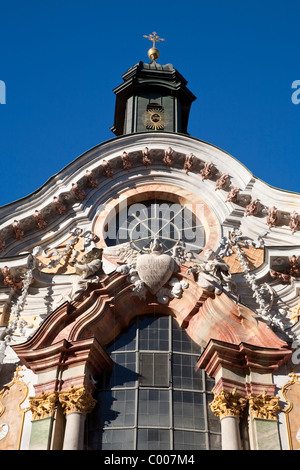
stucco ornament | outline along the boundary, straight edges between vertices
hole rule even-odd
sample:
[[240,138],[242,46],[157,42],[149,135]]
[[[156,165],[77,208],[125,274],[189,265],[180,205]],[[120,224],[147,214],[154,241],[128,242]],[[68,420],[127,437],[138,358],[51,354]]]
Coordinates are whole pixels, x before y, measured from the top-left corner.
[[149,253],[145,254],[139,255],[137,259],[136,269],[139,276],[140,280],[146,284],[152,294],[156,294],[160,289],[171,277],[176,267],[176,264],[173,258],[167,254],[164,254],[162,244],[156,240],[150,244]]
[[102,249],[92,248],[81,260],[81,261],[74,264],[76,274],[73,274],[71,278],[72,280],[72,287],[67,297],[66,295],[66,300],[76,300],[87,288],[89,284],[97,284],[101,278],[96,274],[101,271],[102,265]]
[[236,301],[238,301],[238,294],[236,285],[232,278],[229,267],[225,261],[212,250],[206,250],[200,262],[191,268],[190,268],[188,272],[193,273],[199,286],[205,290],[213,292],[218,295],[222,292],[224,292]]
[[158,302],[164,304],[168,303],[171,298],[180,298],[184,290],[188,288],[189,284],[186,280],[179,280],[172,275],[179,270],[180,265],[186,262],[199,262],[202,258],[197,254],[189,251],[184,247],[178,244],[171,252],[165,253],[162,244],[155,238],[151,243],[149,248],[144,250],[144,252],[139,252],[131,247],[130,243],[126,243],[104,249],[104,256],[125,262],[116,268],[116,271],[123,275],[127,275],[127,282],[133,284],[132,290],[133,295],[138,295],[141,299],[145,299],[148,290],[157,297]]

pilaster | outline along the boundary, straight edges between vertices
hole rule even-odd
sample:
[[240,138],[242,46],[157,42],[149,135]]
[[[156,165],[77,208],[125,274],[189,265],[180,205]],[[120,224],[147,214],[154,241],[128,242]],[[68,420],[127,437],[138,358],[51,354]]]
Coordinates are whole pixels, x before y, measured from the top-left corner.
[[237,450],[241,448],[239,429],[239,421],[245,411],[249,409],[249,426],[247,430],[251,449],[256,450],[280,449],[280,444],[277,419],[277,415],[279,408],[279,397],[274,397],[275,387],[272,381],[272,374],[284,360],[290,357],[290,353],[285,350],[264,348],[242,343],[237,345],[211,340],[198,362],[199,367],[205,369],[208,374],[215,378],[216,382],[213,389],[214,399],[210,406],[215,415],[221,419],[222,441],[222,449],[232,449]]
[[256,450],[280,450],[280,443],[278,429],[277,414],[280,409],[279,402],[279,397],[270,396],[265,392],[256,396],[251,393],[248,397],[250,408],[250,413],[251,417],[250,422],[250,434]]
[[43,393],[38,396],[29,398],[30,405],[29,409],[32,413],[32,427],[30,443],[30,450],[49,450],[51,443],[53,424],[53,420],[56,408],[57,400],[58,396],[57,392],[51,392],[49,393]]

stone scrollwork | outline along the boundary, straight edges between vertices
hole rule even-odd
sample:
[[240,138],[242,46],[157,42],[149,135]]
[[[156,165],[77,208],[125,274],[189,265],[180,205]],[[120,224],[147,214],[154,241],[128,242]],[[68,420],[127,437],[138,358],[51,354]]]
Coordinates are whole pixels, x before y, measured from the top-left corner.
[[78,412],[83,414],[87,414],[91,412],[94,408],[97,402],[92,396],[92,395],[85,387],[81,387],[77,388],[71,387],[69,390],[63,391],[59,393],[59,400],[62,406],[64,413],[66,414],[74,412]]
[[250,394],[248,398],[251,412],[253,417],[255,418],[271,420],[277,420],[277,414],[280,409],[279,402],[279,397],[270,396],[264,391],[263,393],[257,396]]
[[209,405],[212,411],[217,417],[221,419],[228,416],[232,416],[238,418],[242,416],[244,410],[247,403],[247,398],[242,396],[238,394],[235,387],[232,392],[221,390],[219,394],[215,394],[214,399]]

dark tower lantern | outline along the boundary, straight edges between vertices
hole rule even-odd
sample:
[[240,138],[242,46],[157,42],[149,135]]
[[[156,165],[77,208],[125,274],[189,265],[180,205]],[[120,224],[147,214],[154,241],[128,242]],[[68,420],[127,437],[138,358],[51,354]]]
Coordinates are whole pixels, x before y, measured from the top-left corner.
[[112,132],[117,136],[139,132],[153,131],[182,133],[187,134],[188,121],[191,104],[196,98],[189,90],[186,86],[187,82],[179,72],[174,68],[172,64],[160,65],[155,61],[159,55],[158,50],[154,47],[149,50],[148,54],[152,62],[148,64],[141,61],[128,70],[122,77],[124,81],[122,84],[113,90],[116,95],[116,100],[114,124],[111,128]]

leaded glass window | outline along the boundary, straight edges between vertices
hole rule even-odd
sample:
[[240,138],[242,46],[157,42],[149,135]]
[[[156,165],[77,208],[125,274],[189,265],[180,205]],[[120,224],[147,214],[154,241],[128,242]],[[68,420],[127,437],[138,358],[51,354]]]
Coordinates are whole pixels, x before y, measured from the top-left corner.
[[214,399],[212,394],[213,380],[207,376],[203,370],[196,370],[195,366],[201,352],[199,346],[194,343],[171,316],[142,316],[107,349],[115,365],[110,375],[102,377],[98,384],[95,396],[99,403],[87,419],[86,448],[90,449],[117,450],[134,449],[161,450],[196,450],[221,448],[220,429],[220,421],[213,415],[208,404]]

